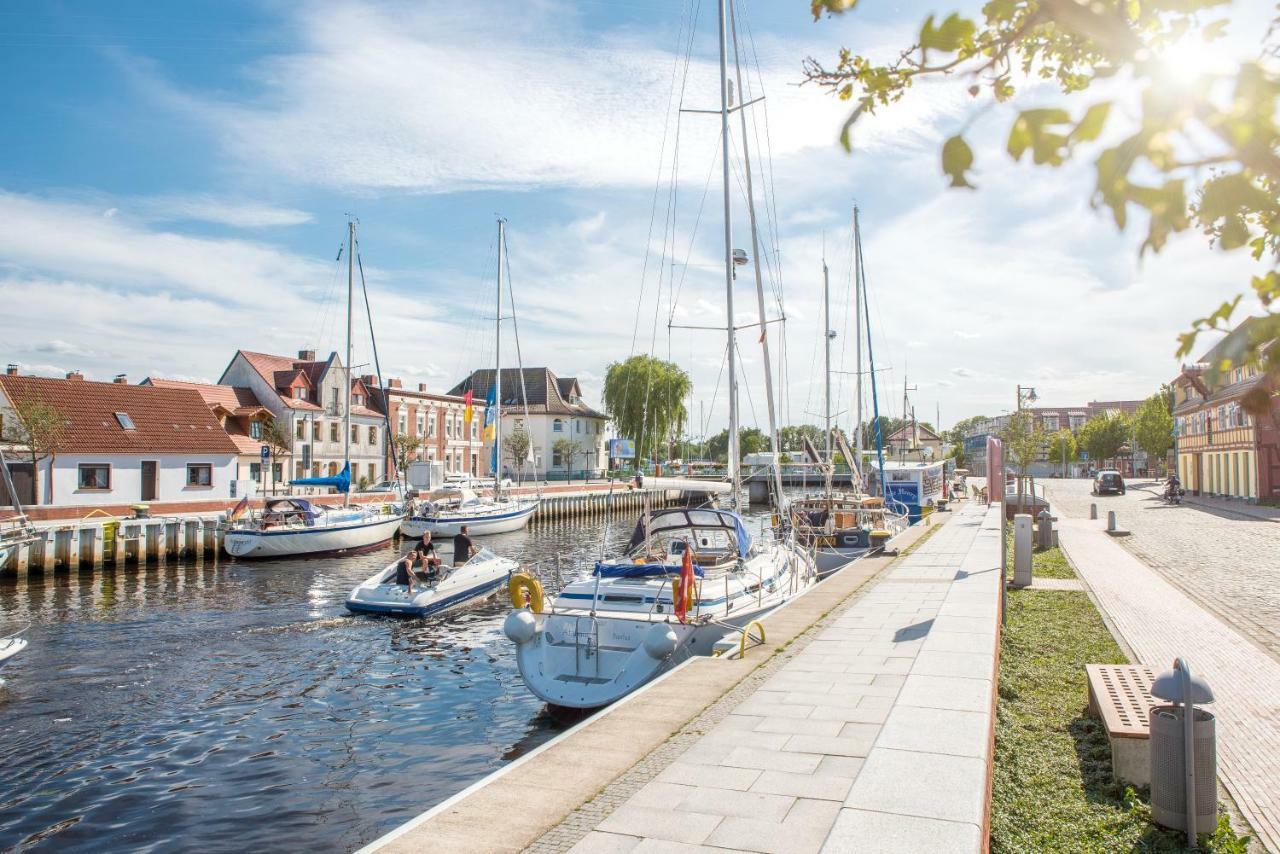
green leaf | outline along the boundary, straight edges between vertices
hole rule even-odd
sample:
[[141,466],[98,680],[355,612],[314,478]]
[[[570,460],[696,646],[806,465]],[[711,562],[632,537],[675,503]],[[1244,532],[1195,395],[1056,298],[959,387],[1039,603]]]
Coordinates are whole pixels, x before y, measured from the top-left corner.
[[973,163],[973,154],[971,148],[961,135],[954,135],[945,142],[942,151],[942,167],[944,172],[951,177],[950,187],[973,187],[967,180],[965,174],[971,167]]
[[976,30],[974,22],[955,13],[951,13],[938,27],[934,27],[934,18],[931,14],[923,24],[919,38],[921,47],[927,50],[936,50],[948,53],[955,52],[971,40]]
[[1090,107],[1071,133],[1070,137],[1073,142],[1091,141],[1097,139],[1101,132],[1109,115],[1110,102],[1101,102]]
[[1029,125],[1024,117],[1019,116],[1012,125],[1007,143],[1007,151],[1015,160],[1019,160],[1031,143],[1031,137]]

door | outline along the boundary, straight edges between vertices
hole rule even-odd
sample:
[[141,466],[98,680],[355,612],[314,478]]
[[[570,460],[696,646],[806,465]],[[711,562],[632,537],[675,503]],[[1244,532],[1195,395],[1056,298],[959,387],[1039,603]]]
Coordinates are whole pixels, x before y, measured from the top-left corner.
[[[9,463],[8,468],[18,500],[22,505],[33,505],[35,501],[34,491],[35,481],[33,474],[33,466],[29,463]],[[6,507],[12,504],[13,500],[5,486],[4,479],[0,477],[0,507]]]
[[141,461],[141,501],[155,501],[158,497],[158,463],[154,461],[145,461]]

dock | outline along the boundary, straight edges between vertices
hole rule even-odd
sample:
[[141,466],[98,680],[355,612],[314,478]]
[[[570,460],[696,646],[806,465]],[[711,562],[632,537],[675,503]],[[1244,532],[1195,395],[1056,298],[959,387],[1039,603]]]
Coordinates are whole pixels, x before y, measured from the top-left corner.
[[696,846],[757,851],[984,851],[987,838],[999,632],[1000,549],[998,508],[963,504],[951,513],[937,514],[894,539],[893,549],[915,548],[905,557],[865,557],[763,619],[767,642],[723,658],[694,658],[649,685],[370,844],[363,852],[439,850],[573,852],[651,850]]

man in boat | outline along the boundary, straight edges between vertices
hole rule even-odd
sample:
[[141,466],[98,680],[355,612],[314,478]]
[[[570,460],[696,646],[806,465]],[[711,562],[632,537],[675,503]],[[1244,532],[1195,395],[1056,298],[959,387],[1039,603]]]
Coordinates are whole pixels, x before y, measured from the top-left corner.
[[419,560],[419,551],[413,550],[396,563],[394,583],[399,586],[404,586],[409,594],[413,595],[413,581],[416,573],[414,569]]
[[460,531],[454,538],[453,543],[453,558],[454,566],[461,566],[467,562],[473,554],[475,550],[473,539],[469,535],[469,526],[465,524],[461,526]]
[[440,567],[441,559],[432,540],[432,532],[426,531],[423,535],[418,550],[424,566]]

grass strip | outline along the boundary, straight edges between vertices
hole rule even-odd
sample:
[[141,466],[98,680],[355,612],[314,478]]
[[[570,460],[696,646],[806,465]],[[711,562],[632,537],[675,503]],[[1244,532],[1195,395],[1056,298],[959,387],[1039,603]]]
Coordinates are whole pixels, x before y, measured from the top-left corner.
[[[1102,722],[1086,715],[1087,685],[1084,668],[1087,663],[1126,663],[1126,659],[1089,598],[1084,592],[1028,590],[1008,592],[1008,619],[1002,635],[991,823],[991,852],[1183,852],[1185,835],[1151,824],[1147,790],[1136,791],[1112,781],[1109,743]],[[1236,834],[1223,814],[1214,834],[1201,836],[1201,850],[1231,854],[1245,854],[1249,842]],[[1049,577],[1065,568],[1068,577],[1076,577],[1058,549],[1035,555],[1035,574]],[[1045,572],[1045,561],[1062,563]]]

